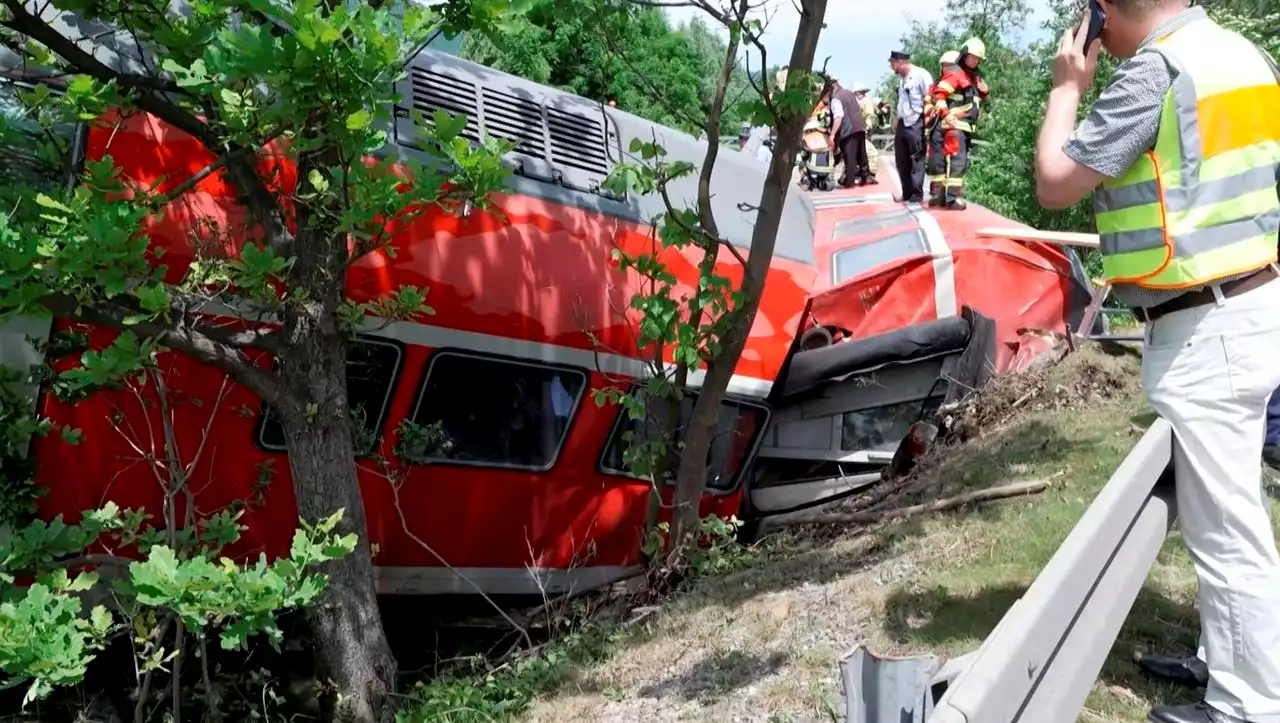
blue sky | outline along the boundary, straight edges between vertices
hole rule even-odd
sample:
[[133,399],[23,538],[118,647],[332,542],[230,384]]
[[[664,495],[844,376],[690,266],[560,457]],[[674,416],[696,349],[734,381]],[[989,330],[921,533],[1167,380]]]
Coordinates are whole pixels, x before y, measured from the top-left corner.
[[[912,0],[898,4],[891,0],[829,0],[825,28],[820,38],[815,60],[818,67],[829,54],[828,69],[847,84],[863,81],[874,87],[888,71],[888,54],[898,46],[901,37],[908,26],[908,17],[926,21],[942,19],[947,0]],[[799,18],[791,0],[771,0],[773,18],[764,37],[772,65],[776,57],[781,64],[789,56]],[[1040,39],[1039,27],[1048,15],[1046,0],[1029,0],[1032,11],[1023,40]],[[667,8],[672,20],[681,21],[703,13],[699,10],[688,8]],[[934,71],[933,62],[925,65]]]

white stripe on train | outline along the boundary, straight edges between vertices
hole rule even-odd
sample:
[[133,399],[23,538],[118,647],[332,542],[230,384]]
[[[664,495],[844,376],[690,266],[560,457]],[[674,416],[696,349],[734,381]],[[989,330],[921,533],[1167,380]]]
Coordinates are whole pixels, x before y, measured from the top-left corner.
[[[650,375],[651,365],[638,359],[617,354],[532,341],[418,323],[371,318],[366,321],[363,333],[397,340],[407,344],[436,348],[453,348],[476,352],[503,355],[524,360],[570,365],[584,368],[604,374],[631,377],[644,377]],[[772,388],[772,381],[744,375],[734,375],[729,382],[728,393],[759,399],[767,398]],[[689,386],[699,388],[705,380],[705,370],[700,370],[689,375]]]
[[[416,322],[399,321],[377,317],[367,317],[360,333],[397,340],[407,344],[434,348],[450,348],[467,351],[501,355],[528,361],[538,361],[579,367],[604,374],[636,378],[648,377],[651,372],[651,365],[639,359],[613,353],[519,339],[473,331],[455,329]],[[750,376],[734,374],[731,378],[727,391],[732,394],[755,399],[765,399],[773,387],[773,381]],[[231,307],[220,303],[211,303],[202,308],[205,313],[236,318],[244,318],[267,324],[276,323],[270,314],[242,313]],[[705,370],[690,373],[688,383],[691,388],[700,388],[705,378]]]

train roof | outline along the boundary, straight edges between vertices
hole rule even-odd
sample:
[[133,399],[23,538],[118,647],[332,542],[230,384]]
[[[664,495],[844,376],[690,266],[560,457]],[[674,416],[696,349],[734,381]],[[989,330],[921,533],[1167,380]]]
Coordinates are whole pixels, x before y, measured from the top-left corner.
[[[395,142],[412,153],[417,132],[409,110],[419,111],[428,118],[437,109],[468,117],[463,136],[477,142],[482,133],[511,141],[516,147],[506,158],[515,171],[515,191],[581,206],[644,223],[666,210],[657,194],[620,198],[600,186],[618,163],[640,161],[630,150],[633,139],[661,144],[669,161],[686,161],[700,168],[706,153],[707,141],[588,99],[548,87],[436,50],[424,49],[411,61],[408,76],[399,86],[402,107],[397,108]],[[712,175],[712,206],[721,234],[737,247],[750,249],[755,216],[768,166],[734,148],[721,148]],[[814,206],[797,186],[790,183],[775,248],[778,257],[813,265]],[[674,204],[694,207],[697,196],[697,173],[669,184],[668,190]]]
[[[706,153],[707,141],[571,93],[545,86],[428,47],[419,51],[409,65],[407,77],[398,84],[401,103],[396,109],[389,147],[382,152],[429,160],[415,140],[419,136],[411,110],[420,111],[428,121],[436,108],[468,117],[463,136],[476,143],[485,133],[517,144],[506,160],[515,170],[512,191],[561,202],[646,224],[666,209],[658,195],[618,197],[599,186],[618,163],[638,160],[629,150],[633,139],[661,144],[669,161],[687,161],[700,168]],[[721,234],[738,248],[750,249],[755,217],[768,166],[733,148],[721,147],[712,177],[712,205]],[[147,72],[135,57],[139,52],[130,38],[97,21],[87,21],[55,8],[43,8],[42,17],[108,65],[130,72]],[[813,204],[796,185],[790,182],[775,248],[775,256],[813,266],[815,218]],[[696,206],[697,178],[696,174],[669,184],[672,201],[679,206]],[[43,75],[10,52],[0,48],[0,68],[22,68],[33,76]]]

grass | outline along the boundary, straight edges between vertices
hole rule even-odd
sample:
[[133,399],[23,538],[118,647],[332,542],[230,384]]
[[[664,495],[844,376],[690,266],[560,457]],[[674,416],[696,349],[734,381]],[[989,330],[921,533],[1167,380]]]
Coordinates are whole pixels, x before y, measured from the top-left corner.
[[[550,689],[540,691],[518,718],[528,722],[729,720],[782,722],[838,719],[844,710],[836,660],[857,642],[883,653],[936,652],[948,657],[974,650],[1036,576],[1152,419],[1137,388],[1137,361],[1112,359],[1087,349],[1075,356],[1082,359],[1046,373],[1044,403],[1032,401],[1014,421],[950,451],[926,472],[935,483],[926,496],[931,498],[1028,479],[1054,478],[1054,485],[1044,493],[862,531],[825,527],[798,527],[762,541],[747,569],[699,582],[643,625],[613,636],[609,655],[573,668]],[[1142,723],[1151,704],[1193,700],[1197,692],[1156,683],[1142,676],[1132,658],[1135,650],[1192,650],[1197,632],[1194,579],[1189,558],[1173,534],[1153,567],[1079,720]],[[1071,403],[1072,395],[1103,387],[1110,391],[1084,406]],[[992,399],[1021,398],[1019,390],[995,390]]]

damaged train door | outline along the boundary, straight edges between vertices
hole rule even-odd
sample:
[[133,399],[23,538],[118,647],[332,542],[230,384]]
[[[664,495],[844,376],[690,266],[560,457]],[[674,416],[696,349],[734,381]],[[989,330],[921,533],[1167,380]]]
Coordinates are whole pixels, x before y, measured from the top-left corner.
[[[976,311],[956,303],[950,251],[936,223],[923,208],[863,201],[819,221],[816,252],[820,279],[804,315],[808,323],[768,400],[774,412],[752,469],[742,513],[749,532],[756,534],[796,521],[876,484],[915,424],[986,380],[996,345],[994,322]],[[949,291],[947,303],[927,291]],[[903,293],[915,297],[914,303],[900,303]]]
[[960,315],[908,327],[871,337],[797,351],[769,399],[774,412],[754,465],[742,516],[757,532],[802,519],[825,506],[851,496],[879,482],[914,425],[986,381],[995,344],[993,321],[965,306]]

